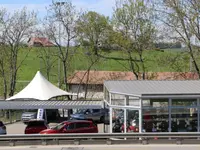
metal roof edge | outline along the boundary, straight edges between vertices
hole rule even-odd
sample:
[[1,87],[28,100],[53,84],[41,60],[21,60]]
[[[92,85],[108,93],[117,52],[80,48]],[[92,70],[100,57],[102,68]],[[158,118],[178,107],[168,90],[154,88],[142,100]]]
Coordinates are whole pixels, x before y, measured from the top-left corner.
[[131,94],[120,92],[108,91],[112,94],[116,94],[130,96],[137,97],[141,97],[142,95]]

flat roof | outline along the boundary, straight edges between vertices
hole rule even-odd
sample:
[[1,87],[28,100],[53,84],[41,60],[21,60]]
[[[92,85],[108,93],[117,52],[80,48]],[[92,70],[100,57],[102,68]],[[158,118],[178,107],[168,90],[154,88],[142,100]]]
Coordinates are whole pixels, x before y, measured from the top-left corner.
[[134,95],[140,97],[166,97],[174,96],[181,97],[188,95],[190,97],[200,97],[200,80],[181,80],[166,81],[144,80],[135,80],[133,81],[106,81],[105,80],[104,85],[109,92],[118,94],[134,96]]
[[46,101],[36,100],[29,100],[21,101],[23,100],[17,101],[6,101],[2,100],[1,102],[0,100],[0,109],[40,109],[38,108],[47,109],[91,109],[99,109],[103,107],[103,101],[93,100],[50,100]]

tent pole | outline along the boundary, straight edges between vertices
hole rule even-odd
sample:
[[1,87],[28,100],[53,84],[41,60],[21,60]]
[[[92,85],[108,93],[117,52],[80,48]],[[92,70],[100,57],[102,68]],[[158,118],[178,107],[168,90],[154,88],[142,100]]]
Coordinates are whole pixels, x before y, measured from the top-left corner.
[[48,123],[47,115],[46,110],[46,108],[44,112],[46,123]]
[[9,110],[9,119],[10,123],[12,123],[11,110]]

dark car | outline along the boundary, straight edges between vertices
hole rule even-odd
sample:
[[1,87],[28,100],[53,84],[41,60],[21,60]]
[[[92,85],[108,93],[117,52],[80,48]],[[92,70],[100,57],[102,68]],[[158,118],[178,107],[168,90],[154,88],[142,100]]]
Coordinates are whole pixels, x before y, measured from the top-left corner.
[[49,127],[46,122],[45,120],[30,120],[27,125],[25,129],[25,134],[35,134],[39,133],[43,130],[50,128]]
[[82,120],[86,120],[90,119],[96,122],[105,122],[107,119],[108,121],[109,113],[108,114],[109,110],[107,109],[81,109],[76,112],[78,113],[73,114],[69,117],[71,117],[71,119]]
[[[47,119],[47,121],[54,121],[59,119],[60,117],[60,115],[58,109],[48,109],[44,111],[46,112],[46,116],[44,112],[43,117],[43,119]],[[37,110],[30,110],[28,111],[23,113],[21,117],[22,123],[23,121],[26,125],[29,121],[30,120],[37,119]]]
[[26,124],[30,121],[28,120],[35,119],[37,118],[37,112],[24,112],[21,117],[21,121],[25,123]]
[[96,125],[91,121],[83,120],[68,120],[70,121],[65,121],[50,129],[47,129],[40,132],[40,134],[49,134],[66,133],[98,133],[98,129]]
[[6,127],[2,121],[0,121],[0,134],[7,134]]

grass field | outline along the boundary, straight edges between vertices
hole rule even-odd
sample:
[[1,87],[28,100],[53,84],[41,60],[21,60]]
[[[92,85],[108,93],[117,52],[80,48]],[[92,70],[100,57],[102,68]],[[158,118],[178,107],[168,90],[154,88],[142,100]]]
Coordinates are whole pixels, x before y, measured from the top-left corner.
[[[189,71],[189,58],[188,54],[182,54],[182,52],[184,51],[171,49],[172,50],[165,50],[164,52],[151,50],[153,51],[145,51],[144,53],[146,70],[150,72],[178,71],[176,69],[171,66],[169,62],[172,62],[173,58],[174,58],[178,55],[180,55],[179,60],[177,65],[179,65],[181,69],[181,71]],[[43,73],[44,76],[46,76],[45,71],[45,66],[42,60],[39,56],[39,50],[43,50],[38,48],[33,48],[29,53],[29,54],[24,61],[18,73],[17,82],[17,91],[21,90],[26,85],[27,85],[30,80],[34,77],[35,73],[39,70]],[[87,52],[80,49],[76,49],[78,50],[73,50],[70,54],[68,69],[68,76],[72,74],[75,70],[86,70],[91,63],[91,56],[86,55]],[[129,71],[129,63],[126,61],[118,61],[105,59],[101,59],[90,69],[92,70],[123,71]],[[55,84],[57,83],[58,63],[58,61],[55,61],[55,62],[50,73],[50,81]],[[103,53],[107,56],[123,57],[126,55],[122,52],[118,51],[114,51],[109,53]],[[25,56],[28,50],[24,49],[20,51],[19,58],[19,62],[24,59]],[[55,48],[51,48],[50,50],[55,52],[56,53],[57,53],[57,49]],[[54,60],[57,58],[53,57],[50,59]]]

